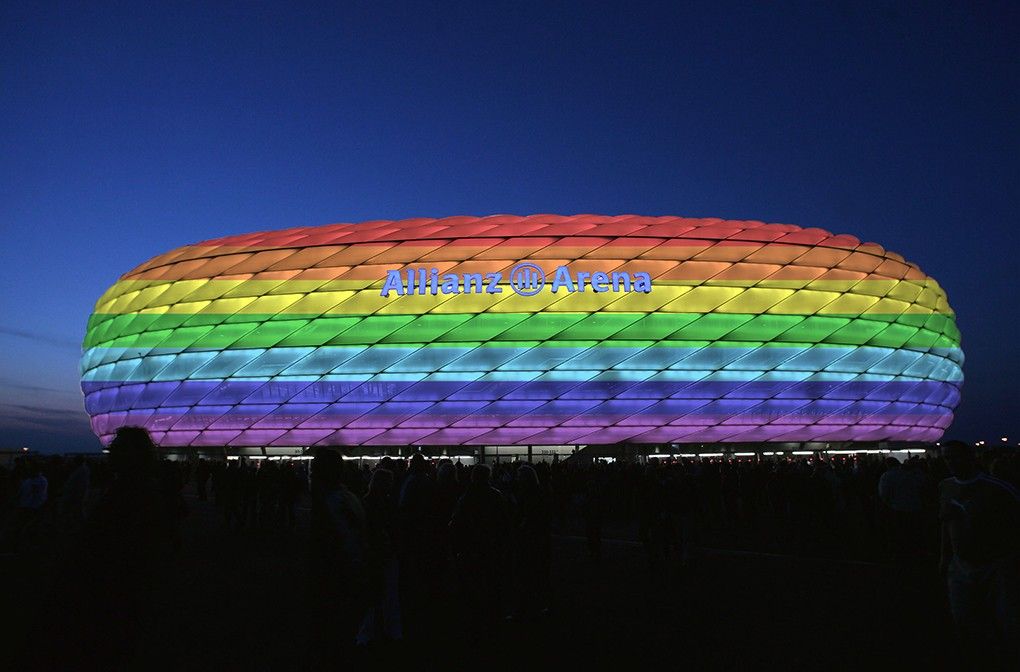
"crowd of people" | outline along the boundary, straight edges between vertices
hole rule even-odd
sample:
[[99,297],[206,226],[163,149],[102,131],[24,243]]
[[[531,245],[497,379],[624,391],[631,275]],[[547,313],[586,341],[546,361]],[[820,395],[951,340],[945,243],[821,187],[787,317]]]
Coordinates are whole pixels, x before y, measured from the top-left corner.
[[580,457],[550,462],[503,461],[488,465],[414,456],[357,463],[328,448],[317,452],[313,461],[259,460],[161,460],[144,429],[123,428],[110,447],[109,460],[74,457],[25,458],[0,471],[0,501],[4,502],[0,549],[20,553],[48,535],[63,534],[73,539],[76,570],[63,590],[86,593],[109,614],[131,612],[130,575],[141,581],[151,558],[171,554],[181,544],[180,521],[189,508],[183,491],[189,482],[198,501],[213,499],[229,531],[272,528],[290,534],[307,534],[309,589],[322,646],[373,646],[375,642],[427,636],[437,626],[436,605],[454,605],[466,636],[479,638],[506,620],[543,618],[553,606],[551,569],[553,534],[584,536],[590,562],[599,563],[608,539],[639,540],[650,572],[691,565],[705,546],[735,545],[769,551],[865,558],[942,567],[953,614],[966,640],[979,647],[996,631],[1003,643],[1018,633],[1016,580],[1020,533],[1017,454],[985,452],[979,460],[969,446],[950,442],[944,455],[915,455],[904,461],[881,455],[825,455],[696,459],[651,457],[643,462]]
[[307,492],[309,475],[306,461],[212,461],[200,459],[194,463],[182,463],[186,475],[193,478],[197,497],[201,501],[207,501],[210,489],[215,503],[222,508],[225,524],[235,529],[253,526],[284,526],[289,529],[296,525],[296,508],[302,495]]
[[43,457],[27,456],[19,459],[9,466],[0,466],[0,543],[0,550],[11,552],[47,540],[55,535],[77,528],[84,520],[90,503],[89,496],[94,497],[107,487],[109,476],[106,461],[96,457],[54,455]]
[[[513,619],[548,607],[551,532],[583,531],[591,562],[600,562],[606,530],[616,539],[632,533],[642,544],[650,571],[689,564],[704,544],[734,541],[797,553],[825,551],[842,558],[864,555],[909,566],[940,568],[945,577],[952,614],[975,654],[1015,642],[1018,634],[1017,562],[1020,558],[1020,499],[1016,453],[985,453],[980,462],[971,447],[953,441],[942,455],[913,456],[904,461],[882,455],[698,460],[651,458],[645,463],[593,460],[530,464],[518,461],[468,467],[445,460],[433,465],[418,455],[407,461],[383,459],[375,468],[348,468],[336,453],[320,453],[313,466],[313,537],[321,542],[319,559],[327,563],[342,556],[345,571],[330,575],[331,585],[320,594],[345,595],[353,619],[346,628],[364,642],[375,636],[400,637],[398,601],[412,602],[402,613],[414,615],[413,602],[432,596],[429,576],[445,576],[445,567],[462,577],[469,625],[490,629],[501,613]],[[358,629],[357,615],[367,613]]]

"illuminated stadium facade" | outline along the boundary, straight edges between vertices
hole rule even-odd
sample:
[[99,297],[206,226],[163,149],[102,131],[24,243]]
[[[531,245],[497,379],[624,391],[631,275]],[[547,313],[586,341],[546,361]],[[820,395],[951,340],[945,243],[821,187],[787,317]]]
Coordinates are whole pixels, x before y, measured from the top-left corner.
[[368,453],[386,446],[466,446],[743,444],[937,441],[948,426],[960,397],[963,357],[953,312],[937,282],[895,253],[846,235],[782,224],[678,217],[499,215],[337,224],[234,236],[178,248],[133,269],[101,297],[89,322],[82,361],[82,388],[94,431],[106,443],[120,425],[144,426],[162,447],[270,448],[334,445]]

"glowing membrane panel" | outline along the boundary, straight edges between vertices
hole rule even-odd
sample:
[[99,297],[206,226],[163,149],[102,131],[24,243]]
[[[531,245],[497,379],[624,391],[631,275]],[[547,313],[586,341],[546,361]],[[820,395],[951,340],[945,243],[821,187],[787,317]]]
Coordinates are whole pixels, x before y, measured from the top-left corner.
[[501,215],[339,224],[239,235],[186,246],[157,257],[126,274],[100,298],[88,325],[82,356],[82,388],[94,431],[106,443],[122,425],[143,425],[164,446],[559,444],[782,441],[937,440],[948,426],[961,394],[963,355],[953,313],[939,284],[896,254],[849,236],[783,224],[674,217]]

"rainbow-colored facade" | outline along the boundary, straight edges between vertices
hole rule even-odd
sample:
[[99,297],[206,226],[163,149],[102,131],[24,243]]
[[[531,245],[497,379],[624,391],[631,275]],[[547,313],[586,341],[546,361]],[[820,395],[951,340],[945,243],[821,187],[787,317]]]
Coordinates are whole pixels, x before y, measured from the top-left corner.
[[120,425],[144,425],[163,446],[459,445],[655,443],[696,442],[938,440],[961,396],[963,354],[953,312],[937,282],[896,254],[849,236],[789,225],[674,217],[499,215],[339,224],[233,236],[177,248],[128,272],[100,298],[89,321],[82,361],[82,386],[93,429],[105,443]]

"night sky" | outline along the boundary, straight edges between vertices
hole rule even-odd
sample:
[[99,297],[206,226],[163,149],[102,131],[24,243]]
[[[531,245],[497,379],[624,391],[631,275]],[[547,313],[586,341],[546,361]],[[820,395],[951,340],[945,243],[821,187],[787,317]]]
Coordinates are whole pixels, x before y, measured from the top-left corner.
[[875,241],[919,264],[943,285],[958,316],[966,357],[963,401],[948,437],[1020,441],[1015,402],[1020,366],[1014,311],[1020,195],[1020,9],[1007,3],[763,3],[759,4],[600,2],[331,3],[297,10],[284,3],[93,3],[103,8],[8,0],[0,4],[0,301],[0,448],[27,446],[41,450],[97,450],[78,389],[80,344],[93,303],[119,275],[158,253],[199,240],[250,231],[368,219],[503,213],[579,213],[705,216],[815,226]]

